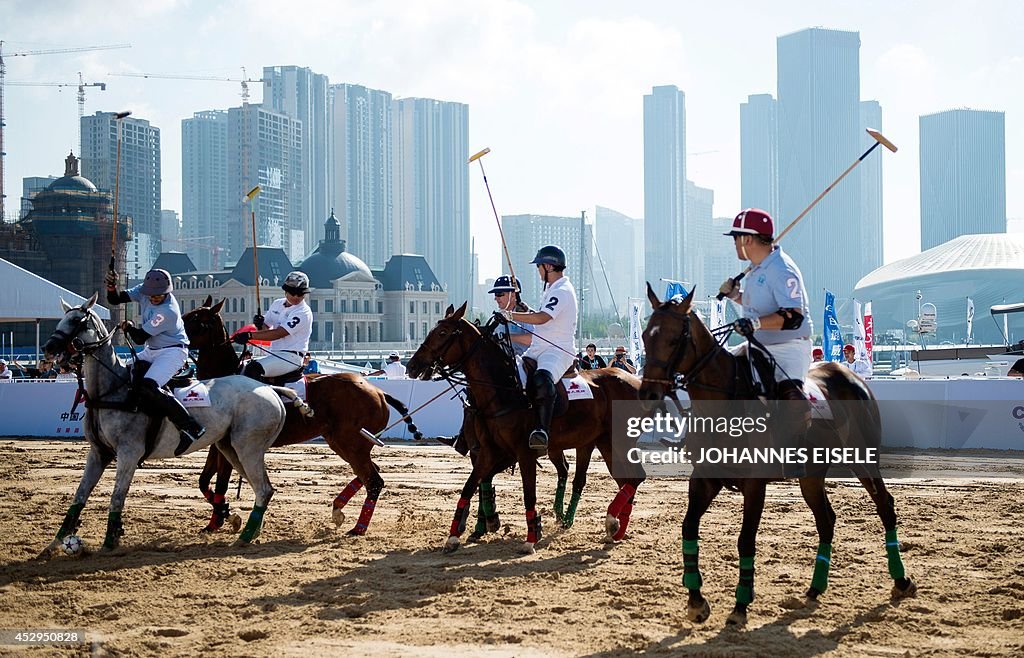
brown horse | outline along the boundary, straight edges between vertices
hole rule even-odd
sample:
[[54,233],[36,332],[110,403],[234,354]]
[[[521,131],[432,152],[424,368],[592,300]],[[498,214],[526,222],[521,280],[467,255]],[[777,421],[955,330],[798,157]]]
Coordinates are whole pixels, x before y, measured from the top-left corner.
[[[472,472],[461,493],[445,547],[446,553],[457,549],[464,531],[472,497],[483,480],[518,462],[523,483],[528,533],[522,552],[532,553],[541,536],[541,524],[535,508],[537,456],[529,447],[527,437],[534,424],[534,414],[517,382],[514,363],[506,351],[488,335],[482,335],[479,327],[463,318],[466,308],[464,303],[458,310],[448,307],[446,315],[431,331],[407,365],[409,376],[428,377],[439,370],[451,378],[453,372],[461,372],[475,403],[476,421],[482,428],[474,434],[480,445]],[[612,400],[635,400],[639,382],[636,377],[617,369],[602,369],[583,372],[593,391],[593,400],[577,400],[570,403],[565,414],[553,421],[548,454],[556,464],[565,450],[595,445],[612,471]],[[620,489],[608,509],[606,527],[608,542],[623,539],[630,518],[636,489],[645,478],[642,468],[633,465],[627,477],[615,477]]]
[[[757,400],[747,368],[740,367],[735,356],[723,347],[691,308],[693,291],[684,299],[675,298],[661,303],[648,283],[647,292],[653,311],[643,335],[647,357],[639,398],[656,403],[675,390],[679,376],[695,405],[707,400]],[[731,624],[743,624],[753,596],[754,564],[756,536],[765,501],[767,479],[749,477],[729,479],[702,476],[697,465],[689,482],[687,510],[682,524],[684,585],[689,590],[688,617],[694,622],[704,622],[710,614],[710,606],[701,593],[702,579],[698,564],[699,521],[723,486],[740,491],[744,497],[742,527],[738,539],[740,575],[735,607],[727,621]],[[881,426],[878,405],[864,381],[848,369],[832,362],[814,366],[805,377],[818,386],[828,401],[845,401],[831,406],[833,420],[814,419],[805,441],[810,446],[839,446],[854,436],[865,445],[877,447],[881,444]],[[813,514],[820,541],[810,588],[805,593],[813,601],[827,588],[835,517],[824,486],[828,465],[807,469],[807,476],[799,478],[800,491]],[[896,533],[897,520],[894,501],[880,476],[857,476],[871,497],[884,527],[889,572],[894,581],[893,598],[913,596],[917,586],[905,574]]]
[[[385,483],[371,456],[372,444],[360,435],[360,429],[365,428],[376,433],[388,425],[389,405],[403,415],[409,414],[405,405],[356,374],[343,373],[331,375],[315,375],[307,378],[306,400],[316,414],[309,419],[290,406],[284,427],[272,446],[276,447],[301,443],[322,435],[333,451],[351,465],[356,477],[334,498],[332,515],[335,523],[340,526],[346,518],[342,508],[365,484],[367,493],[357,524],[347,533],[357,537],[365,534]],[[225,301],[213,305],[209,296],[202,306],[185,314],[183,320],[192,348],[198,350],[197,377],[205,379],[235,374],[239,371],[239,360],[219,313]],[[200,490],[215,509],[204,532],[219,530],[230,513],[225,497],[232,470],[231,464],[216,450],[210,450],[199,481]],[[417,439],[421,436],[410,418],[406,418],[409,429]],[[214,473],[217,477],[216,489],[212,492],[209,486]]]

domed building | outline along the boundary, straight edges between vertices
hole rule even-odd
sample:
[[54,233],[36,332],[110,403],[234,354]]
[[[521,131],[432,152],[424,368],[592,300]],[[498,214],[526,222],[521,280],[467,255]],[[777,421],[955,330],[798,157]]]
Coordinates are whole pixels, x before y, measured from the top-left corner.
[[[306,297],[315,317],[310,345],[313,351],[371,351],[385,349],[412,350],[442,316],[447,303],[447,294],[422,255],[393,255],[382,270],[371,270],[360,258],[346,250],[346,241],[341,238],[342,226],[333,211],[324,223],[325,237],[313,252],[298,265],[293,265],[282,249],[260,246],[256,251],[260,281],[261,310],[267,309],[273,300],[283,295],[279,286],[290,270],[304,271],[310,279],[311,293]],[[174,252],[161,254],[154,266],[166,269],[172,274],[175,290],[184,311],[194,309],[209,295],[227,300],[222,313],[229,330],[233,332],[251,321],[256,280],[251,246],[243,252],[236,264],[228,269],[210,272],[198,272],[186,255]]]
[[[859,301],[872,301],[873,321],[876,336],[892,329],[906,330],[908,321],[918,318],[917,290],[921,292],[921,303],[930,303],[936,306],[937,331],[929,343],[948,341],[957,344],[965,342],[967,318],[967,297],[974,301],[973,343],[1002,344],[1004,340],[1001,334],[1002,319],[994,323],[989,312],[991,306],[1024,302],[1024,290],[1020,289],[1024,275],[1024,234],[975,234],[964,235],[908,258],[891,263],[873,271],[857,283],[854,294]],[[1024,319],[1017,315],[1008,317],[1009,332],[1014,341],[1024,337]]]

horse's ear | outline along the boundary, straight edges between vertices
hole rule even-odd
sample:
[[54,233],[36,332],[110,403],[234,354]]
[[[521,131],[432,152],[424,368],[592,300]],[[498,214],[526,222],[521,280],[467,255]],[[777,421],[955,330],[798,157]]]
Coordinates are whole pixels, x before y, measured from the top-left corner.
[[468,303],[468,300],[462,304],[454,313],[453,318],[457,320],[462,319],[466,311]]
[[660,307],[661,303],[649,282],[647,282],[647,295],[650,302],[652,306],[652,308],[656,309]]
[[693,288],[688,295],[684,298],[682,303],[684,307],[688,308],[691,306],[694,295],[696,288],[695,284]]
[[450,304],[449,305],[446,310],[445,314],[445,318],[447,318],[451,316],[454,312],[454,306]]
[[69,311],[73,309],[74,307],[69,304],[62,298],[60,298],[60,302],[63,312],[67,313]]
[[220,301],[216,305],[212,305],[212,297],[208,297],[207,301],[203,306],[210,306],[213,313],[219,315],[226,301],[226,297]]
[[96,303],[98,299],[98,292],[94,292],[94,293],[81,307],[81,311],[89,311]]
[[213,304],[213,300],[212,295],[208,295],[206,299],[204,301],[201,306],[208,307],[212,307]]

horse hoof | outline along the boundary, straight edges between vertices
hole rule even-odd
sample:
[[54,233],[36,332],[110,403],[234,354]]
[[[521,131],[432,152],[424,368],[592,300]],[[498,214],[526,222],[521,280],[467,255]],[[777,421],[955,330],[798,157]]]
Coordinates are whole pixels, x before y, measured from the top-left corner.
[[564,529],[569,529],[573,526],[574,522],[573,520],[565,520],[564,522],[563,520],[561,527]]
[[55,539],[48,545],[36,556],[35,560],[40,561],[45,561],[50,559],[55,553],[58,543]]
[[606,517],[606,536],[605,543],[614,543],[615,539],[614,538],[618,531],[620,526],[620,523],[617,517],[608,514]]
[[805,598],[810,601],[816,601],[822,592],[821,592],[814,587],[810,587],[805,594]]
[[734,609],[729,615],[726,620],[726,625],[731,626],[744,626],[747,622],[747,615],[745,612]]
[[347,532],[346,535],[352,537],[359,537],[364,536],[366,532],[365,528],[359,529],[361,528],[353,528]]
[[230,527],[232,533],[237,533],[241,530],[242,524],[242,520],[240,516],[236,514],[232,513],[227,519],[227,523]]
[[710,617],[711,609],[708,601],[704,600],[701,606],[688,606],[687,615],[688,620],[694,623],[703,623]]
[[536,552],[535,548],[535,544],[530,542],[524,542],[518,550],[519,553],[523,555],[531,555]]
[[442,552],[447,554],[456,551],[460,546],[460,539],[456,536],[449,536],[444,545]]
[[486,519],[486,526],[487,532],[498,532],[501,528],[500,518],[496,514],[494,517]]
[[340,508],[333,508],[332,513],[332,519],[336,526],[341,526],[344,522],[346,518],[344,511]]
[[480,541],[484,535],[483,533],[474,532],[467,537],[466,543],[474,543]]
[[907,598],[915,597],[917,592],[917,586],[912,580],[908,578],[905,585],[901,588],[899,584],[894,584],[894,585],[891,591],[891,598],[897,600]]

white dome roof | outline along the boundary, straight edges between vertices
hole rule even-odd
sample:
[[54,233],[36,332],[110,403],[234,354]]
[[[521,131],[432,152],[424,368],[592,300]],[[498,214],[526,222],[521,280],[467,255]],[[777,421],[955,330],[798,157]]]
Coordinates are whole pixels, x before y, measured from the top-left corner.
[[1024,234],[973,234],[959,237],[908,258],[888,264],[871,272],[856,284],[857,289],[880,284],[891,283],[925,275],[966,270],[1024,270]]

